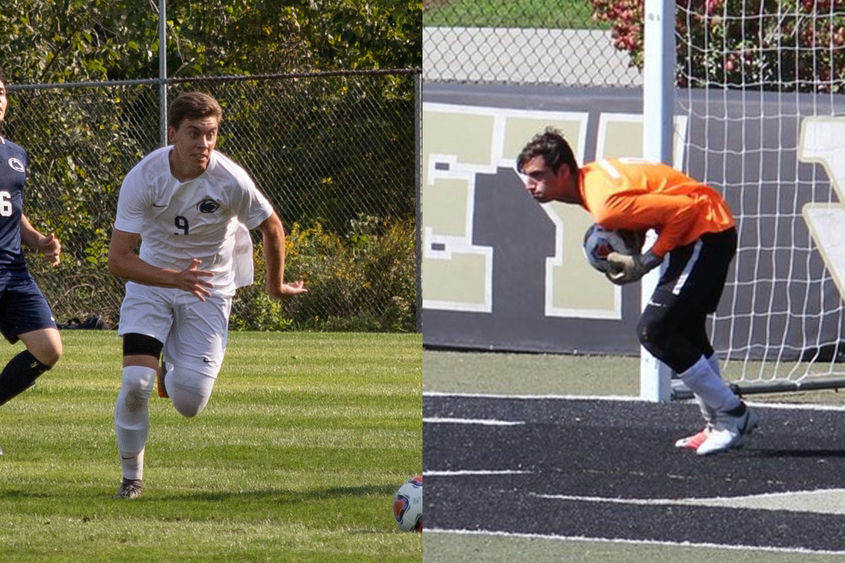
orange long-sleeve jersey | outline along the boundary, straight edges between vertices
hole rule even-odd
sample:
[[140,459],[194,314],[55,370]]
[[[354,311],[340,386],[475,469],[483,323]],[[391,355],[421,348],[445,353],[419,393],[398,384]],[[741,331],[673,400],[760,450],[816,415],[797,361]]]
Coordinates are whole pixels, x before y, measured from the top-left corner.
[[703,234],[725,231],[735,225],[732,213],[723,198],[710,187],[665,164],[653,163],[638,159],[604,159],[584,165],[580,170],[579,187],[584,207],[601,226],[610,229],[645,230],[655,228],[659,237],[650,250],[660,258],[676,247],[691,244]]

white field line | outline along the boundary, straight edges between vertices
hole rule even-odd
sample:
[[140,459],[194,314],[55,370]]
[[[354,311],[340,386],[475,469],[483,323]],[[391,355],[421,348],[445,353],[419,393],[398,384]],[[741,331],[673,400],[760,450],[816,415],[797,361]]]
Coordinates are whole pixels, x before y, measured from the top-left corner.
[[[792,511],[839,515],[845,514],[845,488],[768,493],[730,497],[690,498],[670,499],[651,499],[585,496],[578,495],[526,493],[530,496],[552,500],[565,500],[583,502],[649,506],[702,506],[766,510]],[[440,477],[522,475],[535,473],[528,470],[480,470],[435,470],[425,471],[424,475]]]
[[[473,393],[457,393],[430,391],[423,392],[423,397],[445,397],[468,398],[510,399],[519,400],[558,400],[571,401],[586,400],[620,402],[644,402],[639,397],[629,396],[615,396],[567,395],[520,395]],[[845,412],[845,405],[829,405],[802,403],[774,403],[746,401],[748,405],[760,408],[795,410],[811,410],[841,412]],[[685,400],[684,403],[691,402],[693,400]]]
[[554,400],[601,400],[624,401],[639,402],[640,398],[629,396],[598,396],[576,395],[521,395],[499,394],[469,393],[454,393],[431,391],[423,391],[423,397],[453,397],[507,399],[534,400],[543,400],[547,399]]
[[[695,498],[677,499],[647,499],[538,494],[529,492],[529,495],[540,498],[586,502],[660,506],[665,505],[711,506],[735,508],[801,511],[841,515],[845,513],[845,489],[829,489],[825,490],[791,491],[734,497]],[[446,477],[519,475],[532,474],[532,471],[503,469],[498,470],[484,469],[474,470],[432,470],[424,472],[425,475]],[[492,419],[471,419],[430,417],[423,419],[424,423],[477,425],[488,426],[514,426],[527,424],[523,421],[508,421]]]
[[662,499],[613,498],[572,495],[527,493],[529,496],[555,500],[570,500],[584,502],[655,506],[703,506],[733,508],[794,511],[833,514],[845,514],[845,507],[839,499],[845,498],[845,489],[824,489],[770,493],[729,497]]
[[435,417],[424,417],[423,422],[438,424],[460,424],[475,425],[498,426],[514,426],[526,424],[524,421],[510,421],[491,419],[471,419],[457,418]]
[[642,545],[655,545],[671,547],[692,547],[722,549],[767,551],[768,552],[831,555],[844,555],[845,551],[813,550],[802,548],[786,548],[766,546],[722,544],[691,542],[676,542],[649,540],[635,540],[619,538],[588,537],[582,536],[566,536],[543,534],[516,533],[496,531],[429,528],[423,530],[423,534],[444,534],[510,537],[514,538],[541,539],[565,541],[603,542],[612,543]]
[[523,470],[456,470],[452,471],[444,470],[434,470],[430,471],[424,471],[423,475],[426,476],[451,477],[456,476],[486,476],[513,475],[530,474],[534,472]]

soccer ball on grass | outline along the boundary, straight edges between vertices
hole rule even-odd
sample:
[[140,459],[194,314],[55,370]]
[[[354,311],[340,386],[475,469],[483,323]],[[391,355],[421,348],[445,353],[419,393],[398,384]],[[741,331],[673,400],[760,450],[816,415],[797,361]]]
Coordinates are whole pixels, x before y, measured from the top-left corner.
[[422,531],[422,508],[423,490],[422,475],[417,475],[401,485],[394,496],[393,507],[394,517],[399,528],[403,531]]
[[640,231],[618,230],[611,230],[594,223],[585,232],[583,243],[584,254],[592,267],[601,272],[609,272],[609,265],[607,258],[608,254],[615,251],[621,254],[631,255],[640,253],[645,239],[645,233]]

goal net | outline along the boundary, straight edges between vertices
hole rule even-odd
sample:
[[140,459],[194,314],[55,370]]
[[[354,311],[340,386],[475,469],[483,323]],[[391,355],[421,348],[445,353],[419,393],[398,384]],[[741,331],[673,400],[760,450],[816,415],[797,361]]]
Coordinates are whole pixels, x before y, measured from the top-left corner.
[[736,215],[740,246],[717,314],[712,317],[711,333],[727,379],[736,382],[742,393],[845,386],[845,315],[842,308],[845,284],[845,2],[817,0],[778,2],[738,0],[678,0],[676,10],[676,112],[687,115],[685,171],[722,191]]

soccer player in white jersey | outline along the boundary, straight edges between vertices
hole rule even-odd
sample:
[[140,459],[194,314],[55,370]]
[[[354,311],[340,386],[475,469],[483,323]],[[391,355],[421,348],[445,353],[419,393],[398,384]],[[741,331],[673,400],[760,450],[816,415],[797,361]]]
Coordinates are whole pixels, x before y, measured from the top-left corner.
[[[28,271],[22,245],[42,252],[54,267],[60,263],[61,244],[53,232],[46,236],[34,229],[23,212],[24,188],[27,172],[27,156],[23,148],[0,136],[0,332],[11,344],[21,340],[27,348],[13,357],[0,372],[0,406],[33,385],[38,377],[51,368],[59,359],[62,353],[62,341],[49,305]],[[5,72],[0,68],[0,125],[3,121],[8,103]]]
[[197,415],[207,404],[224,356],[231,305],[236,288],[253,283],[252,245],[248,229],[261,230],[266,268],[266,290],[275,299],[307,292],[302,280],[290,283],[284,281],[285,237],[282,223],[269,202],[241,167],[215,149],[222,110],[215,98],[201,92],[189,92],[179,95],[170,105],[168,119],[169,146],[153,151],[129,171],[121,187],[116,218],[110,244],[108,262],[111,273],[128,281],[122,305],[118,332],[123,338],[123,360],[122,383],[115,407],[115,430],[124,478],[117,494],[118,498],[133,499],[142,493],[144,452],[148,431],[148,401],[157,377],[178,412],[187,418]]

